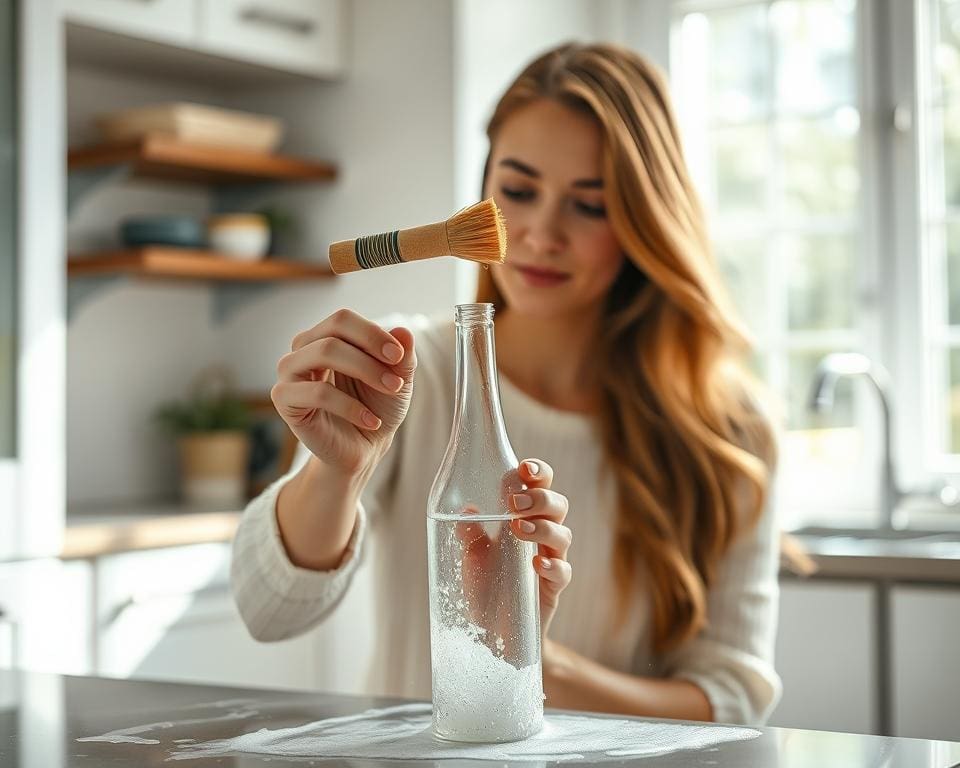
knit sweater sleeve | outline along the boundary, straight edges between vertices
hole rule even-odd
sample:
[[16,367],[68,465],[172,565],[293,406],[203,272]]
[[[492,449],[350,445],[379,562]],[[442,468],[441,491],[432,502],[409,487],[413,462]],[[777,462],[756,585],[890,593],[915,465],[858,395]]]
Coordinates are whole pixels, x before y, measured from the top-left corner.
[[708,625],[698,636],[673,653],[667,661],[667,670],[672,677],[689,680],[702,688],[711,704],[715,721],[727,723],[762,724],[773,710],[781,694],[781,681],[774,668],[773,661],[779,591],[777,577],[779,558],[779,530],[771,509],[767,509],[753,529],[743,532],[726,555],[708,595]]
[[283,486],[307,460],[309,454],[302,444],[298,450],[298,459],[290,473],[275,482],[249,503],[243,513],[234,539],[231,563],[231,587],[238,610],[251,635],[259,641],[276,641],[296,636],[314,627],[334,609],[344,596],[360,561],[367,528],[367,513],[362,502],[358,507],[356,523],[343,558],[336,569],[329,571],[316,571],[298,567],[291,562],[282,543],[276,516],[277,497]]

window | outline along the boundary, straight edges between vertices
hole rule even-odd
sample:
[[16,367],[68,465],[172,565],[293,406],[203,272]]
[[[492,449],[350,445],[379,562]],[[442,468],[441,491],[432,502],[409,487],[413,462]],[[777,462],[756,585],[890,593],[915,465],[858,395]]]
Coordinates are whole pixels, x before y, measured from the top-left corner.
[[862,124],[860,3],[855,0],[704,0],[673,3],[671,78],[688,160],[706,208],[716,254],[732,295],[755,339],[754,368],[783,403],[780,477],[781,506],[834,505],[865,510],[876,500],[870,482],[875,454],[864,450],[864,436],[875,404],[846,381],[839,389],[834,407],[828,414],[815,414],[807,407],[815,369],[823,354],[836,351],[868,351],[871,330],[866,278],[872,271],[863,230],[868,214],[863,187],[870,174],[867,134]]
[[942,468],[956,470],[960,464],[960,3],[955,0],[924,0],[919,10],[919,98],[921,149],[921,223],[928,303],[925,326],[927,360],[928,452]]

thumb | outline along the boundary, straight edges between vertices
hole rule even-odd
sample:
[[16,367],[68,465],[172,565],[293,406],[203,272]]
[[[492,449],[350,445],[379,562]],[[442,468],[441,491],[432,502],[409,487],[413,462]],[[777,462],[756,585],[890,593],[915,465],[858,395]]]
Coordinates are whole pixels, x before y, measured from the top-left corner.
[[400,344],[403,348],[404,354],[401,360],[392,366],[393,370],[406,381],[411,377],[416,368],[417,362],[413,334],[409,329],[402,327],[398,327],[391,330],[390,333]]

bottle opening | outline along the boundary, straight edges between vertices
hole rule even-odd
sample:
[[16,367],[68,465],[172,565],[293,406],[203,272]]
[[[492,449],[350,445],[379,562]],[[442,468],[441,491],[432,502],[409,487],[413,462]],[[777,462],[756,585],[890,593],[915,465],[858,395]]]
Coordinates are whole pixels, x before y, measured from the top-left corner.
[[455,305],[455,314],[456,324],[460,326],[467,327],[488,324],[492,322],[494,314],[494,307],[492,303],[468,303]]

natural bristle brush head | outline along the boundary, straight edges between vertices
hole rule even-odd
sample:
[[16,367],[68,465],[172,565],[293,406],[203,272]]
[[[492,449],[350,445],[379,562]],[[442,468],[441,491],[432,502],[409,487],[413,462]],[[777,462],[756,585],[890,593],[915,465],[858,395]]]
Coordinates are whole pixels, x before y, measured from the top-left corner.
[[447,222],[447,234],[452,255],[483,263],[503,263],[506,256],[506,228],[503,216],[492,197],[463,209],[452,216]]
[[502,214],[492,198],[462,209],[447,220],[426,225],[336,242],[330,245],[329,256],[332,270],[338,274],[449,255],[481,263],[502,263],[506,256],[506,228]]

